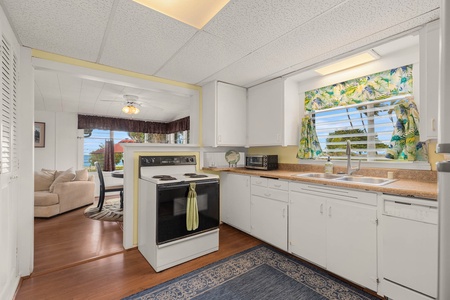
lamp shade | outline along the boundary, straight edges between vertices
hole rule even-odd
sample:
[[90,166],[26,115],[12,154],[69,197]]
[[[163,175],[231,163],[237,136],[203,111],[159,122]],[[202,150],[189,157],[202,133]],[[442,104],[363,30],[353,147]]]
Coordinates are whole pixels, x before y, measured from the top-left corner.
[[122,108],[122,111],[127,114],[137,114],[141,111],[138,108],[131,104],[128,104]]

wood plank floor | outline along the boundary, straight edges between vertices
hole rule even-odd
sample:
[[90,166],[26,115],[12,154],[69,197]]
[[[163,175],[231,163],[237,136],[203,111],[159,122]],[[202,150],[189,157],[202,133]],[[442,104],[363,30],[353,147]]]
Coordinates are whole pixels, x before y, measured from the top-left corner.
[[47,220],[41,219],[35,219],[35,269],[31,276],[22,280],[15,299],[119,299],[179,276],[262,243],[260,241],[227,225],[220,225],[220,245],[218,251],[158,273],[154,271],[136,248],[129,250],[124,250],[122,246],[122,235],[120,224],[116,222],[104,222],[87,219],[83,215],[84,208],[76,210]]

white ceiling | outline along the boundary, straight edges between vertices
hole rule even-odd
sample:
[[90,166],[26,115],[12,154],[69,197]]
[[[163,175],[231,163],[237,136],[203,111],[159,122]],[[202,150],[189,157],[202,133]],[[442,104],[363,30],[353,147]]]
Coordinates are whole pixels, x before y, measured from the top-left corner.
[[[312,66],[352,51],[363,48],[395,35],[405,32],[439,18],[439,0],[346,0],[231,0],[201,31],[142,6],[130,0],[104,0],[100,1],[84,0],[0,0],[2,6],[21,44],[28,47],[145,74],[193,84],[202,85],[212,80],[219,80],[247,87],[300,70],[306,70]],[[36,72],[36,89],[40,91],[42,99],[36,99],[37,107],[52,108],[61,104],[46,102],[46,89],[58,80],[78,93],[87,93],[91,90],[98,94],[88,99],[119,97],[125,93],[140,93],[147,98],[153,98],[144,91],[130,91],[105,84],[101,87],[87,81],[61,76]],[[84,103],[66,103],[62,109],[95,111],[100,104]]]

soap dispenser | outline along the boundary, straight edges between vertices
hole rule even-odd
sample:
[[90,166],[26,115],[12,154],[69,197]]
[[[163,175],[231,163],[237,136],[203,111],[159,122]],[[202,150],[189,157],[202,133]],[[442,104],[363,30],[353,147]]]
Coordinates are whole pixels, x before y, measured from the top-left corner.
[[333,164],[330,159],[329,155],[325,164],[325,168],[324,172],[327,174],[333,174]]

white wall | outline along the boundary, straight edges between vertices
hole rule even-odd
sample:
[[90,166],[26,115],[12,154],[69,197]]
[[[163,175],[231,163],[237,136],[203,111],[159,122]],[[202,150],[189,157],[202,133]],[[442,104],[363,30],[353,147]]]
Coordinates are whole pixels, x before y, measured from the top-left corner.
[[46,127],[45,132],[45,148],[34,148],[35,160],[34,166],[36,171],[44,168],[48,169],[65,170],[72,167],[77,170],[80,165],[79,163],[78,138],[77,140],[78,131],[77,126],[78,118],[76,113],[49,112],[43,111],[35,111],[35,122],[44,122]]

